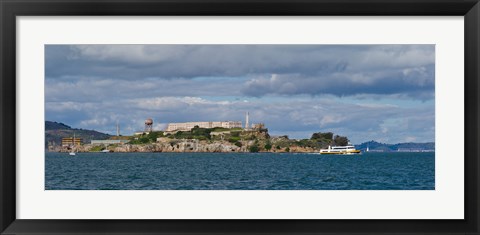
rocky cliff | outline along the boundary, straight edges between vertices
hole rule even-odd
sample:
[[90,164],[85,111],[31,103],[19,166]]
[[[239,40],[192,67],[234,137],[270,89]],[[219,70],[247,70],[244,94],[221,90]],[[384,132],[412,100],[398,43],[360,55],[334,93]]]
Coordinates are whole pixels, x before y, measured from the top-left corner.
[[[204,141],[187,139],[183,140],[167,140],[146,144],[122,144],[106,146],[88,144],[77,146],[75,146],[73,150],[79,152],[91,152],[100,151],[106,149],[112,152],[224,152],[222,153],[231,152],[250,152],[250,146],[256,145],[255,141],[251,140],[247,141],[241,141],[242,145],[238,146],[227,141]],[[260,152],[316,152],[314,148],[293,146],[290,148],[273,148],[269,150],[259,149]],[[50,146],[48,151],[63,152],[69,152],[73,149],[57,146]]]

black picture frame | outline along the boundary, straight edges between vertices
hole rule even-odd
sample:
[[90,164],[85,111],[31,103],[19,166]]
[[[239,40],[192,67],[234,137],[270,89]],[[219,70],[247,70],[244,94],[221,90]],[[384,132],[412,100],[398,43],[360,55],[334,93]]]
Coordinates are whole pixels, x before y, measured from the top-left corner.
[[[1,24],[0,48],[1,60],[0,131],[0,231],[4,234],[165,234],[263,234],[272,233],[295,234],[350,234],[354,233],[373,234],[426,234],[479,234],[479,206],[478,199],[480,187],[479,142],[479,98],[480,14],[480,5],[478,0],[305,0],[298,1],[290,0],[147,0],[140,1],[130,0],[107,0],[102,1],[80,0],[0,0]],[[189,15],[206,16],[243,15],[289,16],[308,15],[349,15],[362,16],[395,15],[406,16],[417,15],[434,16],[441,15],[464,16],[465,22],[465,175],[465,219],[461,220],[24,220],[16,219],[16,55],[16,16],[96,16],[98,15],[113,16]]]

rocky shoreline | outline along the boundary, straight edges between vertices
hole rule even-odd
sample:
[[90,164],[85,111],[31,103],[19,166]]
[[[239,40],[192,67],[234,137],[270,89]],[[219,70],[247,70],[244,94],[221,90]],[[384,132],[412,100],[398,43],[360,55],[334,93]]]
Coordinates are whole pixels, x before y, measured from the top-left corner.
[[[145,144],[122,144],[106,146],[95,144],[86,144],[73,147],[73,151],[78,152],[99,152],[99,147],[100,147],[111,152],[119,152],[123,153],[132,152],[193,152],[228,153],[251,152],[250,147],[255,144],[255,141],[241,141],[242,145],[238,146],[227,141],[202,141],[193,139],[187,139],[183,140],[177,140],[167,141]],[[261,149],[257,152],[299,152],[303,153],[308,152],[316,152],[319,150],[309,147],[292,146],[287,148],[273,148],[269,150]],[[72,148],[68,148],[59,146],[49,146],[48,151],[53,152],[71,152]]]

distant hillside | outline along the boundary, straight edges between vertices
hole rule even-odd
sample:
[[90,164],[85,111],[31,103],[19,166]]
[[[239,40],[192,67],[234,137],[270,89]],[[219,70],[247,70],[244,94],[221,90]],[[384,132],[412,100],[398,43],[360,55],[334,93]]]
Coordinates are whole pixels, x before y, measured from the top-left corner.
[[47,121],[45,123],[45,130],[52,130],[67,129],[71,129],[71,127],[62,123]]
[[370,151],[381,151],[385,152],[394,151],[404,151],[431,150],[435,150],[435,143],[433,142],[421,143],[407,143],[389,144],[381,143],[374,141],[369,141],[359,145],[355,145],[356,148],[360,150],[365,151],[368,147]]
[[61,139],[68,137],[73,137],[74,133],[76,138],[82,138],[83,143],[90,143],[90,140],[94,139],[101,140],[107,139],[111,137],[111,135],[92,130],[88,130],[72,128],[66,124],[55,122],[49,121],[45,121],[45,147],[47,147],[49,143],[52,145],[61,145]]

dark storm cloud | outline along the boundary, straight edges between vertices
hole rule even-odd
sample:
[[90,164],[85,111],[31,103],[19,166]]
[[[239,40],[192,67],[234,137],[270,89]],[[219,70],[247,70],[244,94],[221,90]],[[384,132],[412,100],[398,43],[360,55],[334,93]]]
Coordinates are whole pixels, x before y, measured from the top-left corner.
[[[135,79],[147,77],[177,78],[181,77],[186,78],[202,76],[243,76],[247,74],[282,73],[290,73],[295,72],[312,73],[326,72],[339,69],[343,66],[338,67],[337,62],[333,62],[323,52],[329,53],[330,47],[325,50],[318,46],[309,46],[299,45],[295,46],[249,45],[79,45],[77,46],[47,46],[47,53],[51,52],[50,61],[54,64],[60,62],[70,71],[62,75],[103,76],[112,76],[113,72],[115,77],[127,79]],[[54,76],[59,74],[55,67],[47,64],[47,76]],[[68,47],[69,53],[56,53],[55,50],[64,50]]]
[[[139,80],[124,80],[112,78],[86,77],[70,77],[58,80],[54,79],[47,79],[45,96],[47,101],[59,101],[64,100],[90,102],[98,100],[121,99],[132,99],[148,97],[173,96],[227,96],[242,95],[239,89],[232,89],[232,87],[242,87],[242,80],[234,79],[210,79],[207,81],[200,79],[155,79],[155,78]],[[74,92],[64,92],[66,91],[76,91]]]
[[269,77],[262,77],[249,80],[242,89],[243,93],[250,96],[262,96],[268,94],[288,95],[305,94],[315,95],[324,94],[331,94],[339,96],[349,96],[355,94],[368,94],[379,95],[402,94],[409,97],[425,100],[433,98],[435,85],[434,76],[434,65],[428,65],[423,67],[399,69],[394,69],[386,71],[370,71],[354,73],[334,73],[316,76],[305,76],[302,74],[287,74],[279,75],[275,74]]
[[432,98],[434,87],[434,45],[349,45],[345,46],[311,45],[141,45],[92,45],[58,46],[52,45],[46,47],[46,80],[65,81],[81,78],[113,79],[149,83],[148,79],[169,80],[181,78],[186,79],[198,77],[241,77],[250,78],[240,87],[243,95],[260,96],[273,93],[283,95],[305,94],[318,95],[327,93],[340,96],[360,94],[406,94],[410,97]]

